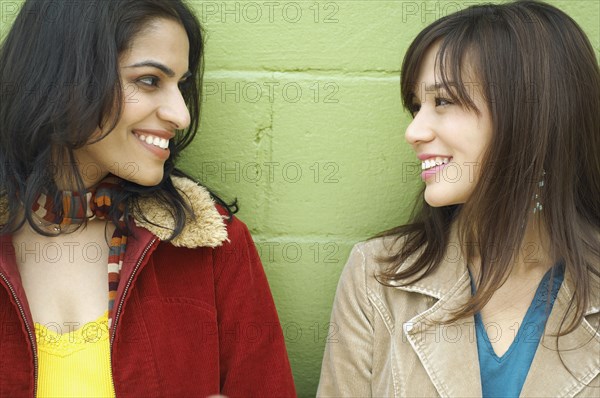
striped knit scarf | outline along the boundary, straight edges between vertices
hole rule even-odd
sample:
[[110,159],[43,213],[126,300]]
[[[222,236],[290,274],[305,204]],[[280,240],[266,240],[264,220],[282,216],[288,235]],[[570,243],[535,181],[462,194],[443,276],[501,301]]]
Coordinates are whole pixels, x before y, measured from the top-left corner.
[[[52,226],[56,232],[65,231],[71,226],[81,225],[86,219],[91,220],[95,218],[102,220],[108,220],[109,213],[112,208],[112,200],[115,194],[121,190],[120,181],[117,177],[109,176],[85,193],[84,200],[78,192],[62,191],[63,215],[54,213],[54,203],[52,199],[43,193],[39,195],[38,200],[34,203],[33,212],[41,219],[41,223]],[[109,327],[111,326],[113,317],[113,308],[119,282],[120,273],[126,249],[127,239],[119,230],[125,228],[124,211],[124,204],[119,204],[117,211],[120,215],[119,222],[120,228],[116,228],[109,244],[108,273],[108,295]]]

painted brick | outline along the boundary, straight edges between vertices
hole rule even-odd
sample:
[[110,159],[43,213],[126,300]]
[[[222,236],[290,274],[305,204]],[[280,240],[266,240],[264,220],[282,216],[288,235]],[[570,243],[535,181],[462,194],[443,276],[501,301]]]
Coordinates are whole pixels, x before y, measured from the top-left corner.
[[[274,70],[350,70],[354,71],[375,70],[399,70],[402,52],[389,45],[390,37],[399,44],[404,43],[418,32],[420,26],[409,19],[403,24],[401,2],[387,1],[277,1],[270,2],[200,1],[195,4],[208,33],[207,50],[207,67],[211,69]],[[254,22],[256,13],[259,8],[263,17]],[[250,11],[254,11],[253,16],[249,16]],[[273,11],[269,18],[270,7]]]

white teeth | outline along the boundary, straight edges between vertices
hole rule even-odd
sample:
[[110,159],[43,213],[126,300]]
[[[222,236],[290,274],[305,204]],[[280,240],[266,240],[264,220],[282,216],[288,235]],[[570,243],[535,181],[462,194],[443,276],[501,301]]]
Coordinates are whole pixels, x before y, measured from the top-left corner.
[[436,166],[449,163],[450,158],[436,157],[434,158],[427,159],[423,161],[422,162],[422,170],[426,170]]
[[157,146],[163,149],[167,149],[169,145],[169,140],[162,138],[154,136],[147,136],[140,134],[136,134],[137,137],[142,141],[148,144]]

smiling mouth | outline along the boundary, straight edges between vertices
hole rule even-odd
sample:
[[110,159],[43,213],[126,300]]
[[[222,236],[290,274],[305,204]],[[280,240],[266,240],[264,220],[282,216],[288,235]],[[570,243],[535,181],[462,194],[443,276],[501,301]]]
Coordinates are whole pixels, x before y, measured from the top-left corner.
[[448,164],[452,158],[453,157],[437,157],[428,159],[422,161],[422,170],[427,170],[440,165]]
[[141,134],[134,132],[134,135],[141,141],[147,144],[155,146],[164,150],[168,149],[169,145],[169,140],[155,136]]

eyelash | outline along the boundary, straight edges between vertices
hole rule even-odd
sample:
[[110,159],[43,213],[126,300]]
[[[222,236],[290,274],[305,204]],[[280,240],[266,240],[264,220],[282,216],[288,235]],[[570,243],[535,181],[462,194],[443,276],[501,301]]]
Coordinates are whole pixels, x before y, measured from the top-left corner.
[[[145,76],[138,79],[137,78],[137,82],[139,82],[146,86],[157,87],[160,80],[158,77],[154,76]],[[149,83],[143,81],[146,80],[147,80],[150,79],[154,82],[153,83]]]
[[[448,98],[436,97],[435,100],[436,106],[445,106],[453,104]],[[446,102],[447,103],[443,105],[439,103],[442,101]]]
[[[447,98],[440,97],[436,97],[435,99],[435,103],[436,107],[439,106],[446,106],[451,105],[454,103]],[[409,110],[413,117],[417,114],[421,107],[421,104],[419,103],[415,103],[410,106]],[[440,103],[444,101],[444,104]]]
[[[159,86],[160,78],[156,76],[148,75],[150,76],[145,76],[138,79],[137,78],[137,82],[149,87],[157,87]],[[189,79],[185,79],[187,80],[179,81],[178,85],[181,91],[189,82]],[[152,80],[152,83],[148,83],[143,81],[146,80]]]

